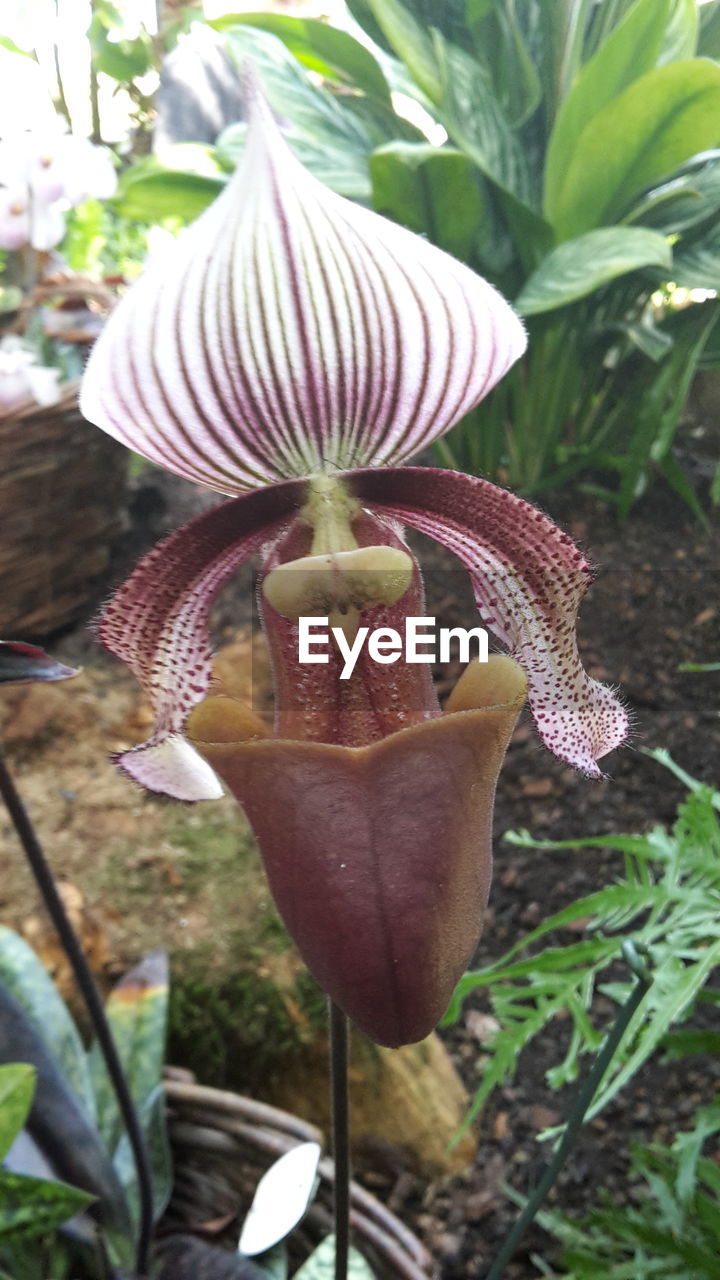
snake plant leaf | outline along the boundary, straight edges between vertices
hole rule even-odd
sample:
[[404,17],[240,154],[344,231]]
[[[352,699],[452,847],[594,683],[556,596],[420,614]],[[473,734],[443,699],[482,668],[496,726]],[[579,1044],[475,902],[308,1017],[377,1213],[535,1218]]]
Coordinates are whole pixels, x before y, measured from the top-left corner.
[[603,108],[610,104],[636,79],[654,68],[661,51],[671,0],[638,0],[582,69],[573,86],[561,105],[549,140],[545,171],[545,203],[548,210],[553,208],[557,194],[563,185],[565,172],[577,149],[584,129]]
[[65,1183],[44,1180],[13,1173],[0,1169],[0,1246],[37,1238],[58,1227],[92,1203],[92,1196]]
[[[173,1182],[173,1166],[167,1131],[165,1111],[165,1094],[162,1084],[158,1084],[142,1106],[138,1108],[138,1117],[144,1136],[150,1163],[154,1221],[158,1220],[169,1203]],[[121,1136],[113,1156],[113,1166],[125,1190],[131,1216],[135,1224],[139,1223],[140,1213],[140,1202],[135,1158],[126,1131]]]
[[524,316],[554,310],[586,296],[610,281],[639,268],[651,266],[670,269],[672,261],[672,251],[666,238],[658,232],[640,227],[611,227],[597,229],[565,242],[552,251],[528,280],[513,305]]
[[15,998],[56,1063],[91,1122],[95,1120],[95,1102],[85,1050],[76,1027],[64,1003],[33,949],[15,932],[4,926],[0,926],[0,985]]
[[558,183],[546,193],[546,213],[555,228],[559,240],[569,239],[595,227],[616,221],[635,195],[664,178],[694,155],[716,145],[720,140],[720,65],[709,60],[695,58],[660,67],[639,78],[595,116],[584,129]]
[[[295,1280],[333,1280],[335,1272],[335,1239],[333,1235],[328,1235],[295,1274]],[[348,1280],[375,1280],[375,1274],[363,1256],[357,1250],[350,1248],[347,1272]]]
[[[138,1110],[142,1110],[160,1083],[164,1061],[169,981],[167,954],[159,950],[150,954],[124,976],[109,995],[105,1009],[132,1097]],[[116,1100],[99,1047],[95,1041],[91,1047],[89,1058],[91,1075],[97,1100],[98,1128],[109,1150],[114,1152],[120,1139],[123,1127]]]
[[0,1063],[23,1061],[35,1066],[37,1074],[37,1085],[26,1127],[30,1137],[57,1176],[100,1200],[95,1211],[119,1250],[130,1242],[130,1224],[122,1188],[97,1133],[68,1084],[52,1052],[26,1012],[4,985],[0,985]]
[[26,1121],[32,1102],[35,1087],[36,1073],[32,1065],[23,1063],[14,1063],[0,1066],[0,1160],[4,1159],[14,1140]]
[[238,1246],[239,1252],[247,1256],[261,1255],[287,1236],[303,1218],[315,1193],[318,1180],[317,1170],[322,1150],[317,1142],[306,1142],[298,1145],[276,1160],[259,1181],[250,1209],[243,1225]]

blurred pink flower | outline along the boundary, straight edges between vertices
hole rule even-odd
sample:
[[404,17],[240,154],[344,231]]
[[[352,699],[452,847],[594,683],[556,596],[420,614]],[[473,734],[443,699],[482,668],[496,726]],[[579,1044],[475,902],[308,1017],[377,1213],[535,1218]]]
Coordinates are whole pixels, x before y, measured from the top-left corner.
[[14,251],[28,243],[36,250],[49,251],[61,241],[65,233],[65,211],[92,197],[104,200],[113,194],[116,183],[115,171],[110,153],[83,138],[59,132],[55,133],[32,133],[18,134],[0,143],[0,248]]
[[37,356],[26,348],[17,336],[11,335],[0,340],[0,415],[8,415],[27,401],[32,400],[43,406],[54,404],[61,398],[58,383],[60,375],[59,370],[36,364]]

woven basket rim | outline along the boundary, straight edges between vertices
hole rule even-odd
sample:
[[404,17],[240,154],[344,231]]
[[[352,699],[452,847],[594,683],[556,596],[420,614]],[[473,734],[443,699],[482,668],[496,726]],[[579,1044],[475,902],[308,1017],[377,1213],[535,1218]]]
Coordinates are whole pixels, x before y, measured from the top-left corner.
[[80,379],[75,379],[61,385],[59,399],[51,404],[41,405],[36,400],[29,398],[8,412],[0,415],[0,423],[5,423],[37,416],[51,416],[62,413],[70,409],[78,409],[78,399],[80,384]]

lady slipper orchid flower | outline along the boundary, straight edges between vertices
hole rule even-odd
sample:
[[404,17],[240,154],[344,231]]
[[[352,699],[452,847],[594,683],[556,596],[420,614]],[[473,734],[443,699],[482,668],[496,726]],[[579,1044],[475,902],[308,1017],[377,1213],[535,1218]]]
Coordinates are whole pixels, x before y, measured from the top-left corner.
[[[531,505],[480,478],[400,464],[439,437],[490,390],[526,347],[521,322],[491,285],[428,242],[325,189],[294,159],[255,88],[244,160],[223,194],[127,293],[94,348],[84,380],[80,406],[88,419],[154,462],[230,497],[152,550],[112,600],[101,622],[100,637],[141,679],[155,712],[155,730],[149,741],[120,755],[119,764],[141,785],[188,801],[219,795],[218,772],[249,814],[281,914],[312,971],[334,1000],[370,1035],[389,1046],[420,1039],[433,1028],[475,946],[490,879],[492,802],[499,768],[526,689],[541,737],[560,758],[597,777],[597,759],[624,740],[627,720],[613,693],[583,672],[576,649],[575,617],[591,573],[572,541]],[[325,664],[300,662],[299,619],[325,616],[350,646],[361,628],[400,628],[405,618],[423,615],[422,577],[402,537],[406,525],[450,547],[470,573],[481,615],[510,653],[468,668],[442,715],[427,668],[404,660],[374,661],[365,650],[347,681],[336,646]],[[250,710],[211,688],[208,608],[236,568],[257,552],[262,558],[260,601],[274,669],[276,713],[272,735]]]

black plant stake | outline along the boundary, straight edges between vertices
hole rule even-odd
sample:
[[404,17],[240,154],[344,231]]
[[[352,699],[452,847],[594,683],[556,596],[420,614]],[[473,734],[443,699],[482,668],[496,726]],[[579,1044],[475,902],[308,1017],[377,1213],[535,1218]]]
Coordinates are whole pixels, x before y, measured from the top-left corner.
[[139,1275],[146,1275],[152,1233],[153,1217],[152,1179],[145,1143],[123,1069],[101,999],[81,945],[71,923],[35,830],[0,750],[0,792],[29,863],[48,913],[70,963],[103,1056],[132,1149],[137,1171],[140,1208],[140,1215],[135,1264]]
[[333,1002],[329,1001],[330,1053],[332,1118],[332,1143],[334,1166],[335,1280],[346,1280],[349,1254],[350,1168],[349,1151],[348,1062],[348,1025],[346,1016]]
[[525,1232],[536,1216],[544,1200],[557,1179],[563,1165],[574,1145],[586,1114],[627,1028],[652,983],[652,976],[647,965],[630,940],[624,940],[621,949],[623,958],[637,981],[628,998],[619,1010],[615,1020],[607,1035],[591,1070],[579,1090],[562,1138],[550,1163],[501,1248],[484,1280],[501,1280],[505,1268]]

